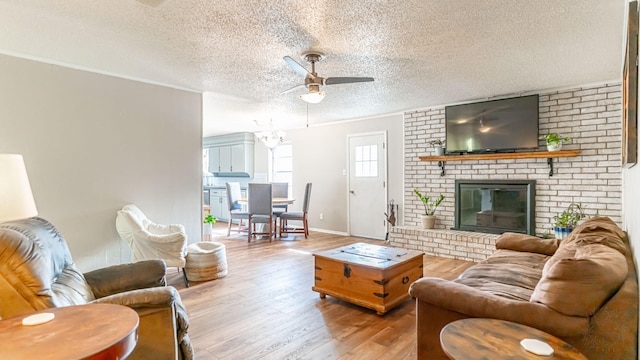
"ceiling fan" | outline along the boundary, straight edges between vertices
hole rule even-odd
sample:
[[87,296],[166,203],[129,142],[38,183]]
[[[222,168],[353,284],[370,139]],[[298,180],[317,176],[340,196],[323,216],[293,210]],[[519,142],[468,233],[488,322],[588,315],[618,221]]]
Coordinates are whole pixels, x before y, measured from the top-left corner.
[[304,84],[300,84],[281,93],[283,94],[292,91],[301,87],[306,87],[309,91],[305,94],[299,95],[299,98],[309,103],[319,103],[324,98],[325,94],[320,88],[323,85],[328,85],[363,82],[371,82],[375,80],[371,77],[328,77],[326,78],[318,76],[315,70],[315,64],[323,60],[326,57],[321,53],[313,51],[302,53],[302,58],[311,64],[311,72],[306,69],[292,58],[288,56],[284,56],[283,58],[296,73],[305,78]]

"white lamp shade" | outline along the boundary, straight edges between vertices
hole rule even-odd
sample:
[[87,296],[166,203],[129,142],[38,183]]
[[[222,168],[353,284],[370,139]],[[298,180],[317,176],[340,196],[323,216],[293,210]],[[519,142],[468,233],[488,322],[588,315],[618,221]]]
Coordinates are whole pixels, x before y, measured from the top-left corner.
[[4,222],[32,217],[37,215],[37,211],[27,174],[22,155],[16,154],[0,154],[0,223]]
[[325,97],[325,93],[323,92],[310,92],[306,94],[299,95],[300,99],[309,103],[320,103],[323,99]]

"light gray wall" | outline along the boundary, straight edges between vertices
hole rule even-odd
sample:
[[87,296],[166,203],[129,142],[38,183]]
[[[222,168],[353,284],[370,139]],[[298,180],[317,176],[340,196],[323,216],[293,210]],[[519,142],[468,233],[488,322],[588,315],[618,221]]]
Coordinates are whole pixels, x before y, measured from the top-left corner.
[[23,153],[39,214],[53,223],[65,237],[75,261],[83,271],[131,260],[128,245],[120,240],[115,229],[116,211],[127,203],[136,203],[151,220],[161,223],[180,223],[185,225],[191,243],[201,238],[201,186],[202,98],[200,94],[153,85],[6,56],[0,54],[0,153]]
[[[348,167],[347,150],[347,135],[380,131],[387,131],[388,195],[388,200],[394,199],[396,204],[400,204],[400,213],[402,212],[403,186],[403,118],[402,114],[379,117],[287,131],[286,141],[292,141],[293,147],[294,189],[293,196],[300,200],[304,198],[304,187],[307,182],[313,183],[309,214],[309,226],[316,230],[339,233],[346,233],[348,229],[347,210],[348,191],[347,186],[348,178],[342,171]],[[303,201],[297,201],[293,206],[293,210],[300,210]],[[324,213],[324,221],[319,219],[319,213]]]

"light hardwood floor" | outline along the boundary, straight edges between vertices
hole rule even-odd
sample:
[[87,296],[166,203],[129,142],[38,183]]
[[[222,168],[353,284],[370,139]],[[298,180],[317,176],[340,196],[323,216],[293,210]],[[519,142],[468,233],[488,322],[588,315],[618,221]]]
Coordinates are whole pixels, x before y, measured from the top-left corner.
[[[190,318],[189,332],[198,359],[416,359],[415,304],[412,298],[380,317],[373,311],[330,297],[320,299],[319,294],[311,290],[313,283],[313,253],[357,242],[385,244],[381,241],[312,232],[307,240],[302,236],[290,237],[286,240],[259,240],[248,243],[244,235],[226,237],[226,223],[219,223],[214,229],[214,241],[226,244],[229,274],[221,279],[193,284],[186,289],[180,274],[174,268],[169,270],[168,283],[178,288]],[[469,262],[425,256],[424,275],[452,279],[474,263]]]

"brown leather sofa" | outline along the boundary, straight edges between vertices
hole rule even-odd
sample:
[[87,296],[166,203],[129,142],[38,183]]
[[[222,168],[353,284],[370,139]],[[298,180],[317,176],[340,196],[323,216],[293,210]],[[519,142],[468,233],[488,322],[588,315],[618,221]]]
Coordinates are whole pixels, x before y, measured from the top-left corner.
[[[128,359],[193,359],[193,350],[187,333],[188,319],[179,294],[175,288],[166,286],[166,266],[163,260],[152,260],[103,268],[83,274],[75,266],[65,240],[53,225],[45,219],[36,217],[28,219],[0,224],[0,317],[7,318],[49,308],[92,303],[107,303],[124,305],[132,308],[139,314],[138,344]],[[118,319],[105,319],[107,323]]]
[[575,347],[591,360],[606,359],[637,359],[638,341],[638,283],[634,263],[626,234],[609,218],[597,217],[586,221],[575,229],[565,240],[543,239],[523,234],[505,233],[498,238],[496,245],[497,251],[485,260],[468,269],[453,281],[427,277],[414,282],[408,291],[417,301],[417,350],[419,359],[448,359],[440,346],[439,333],[445,325],[455,320],[467,318],[489,318],[506,320],[534,327],[561,338]]

